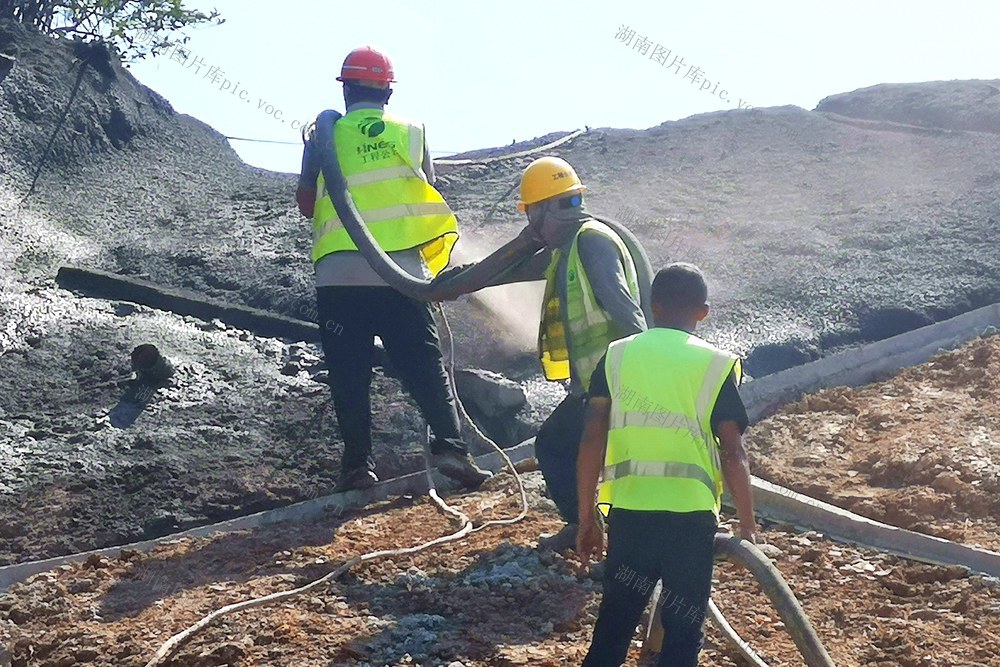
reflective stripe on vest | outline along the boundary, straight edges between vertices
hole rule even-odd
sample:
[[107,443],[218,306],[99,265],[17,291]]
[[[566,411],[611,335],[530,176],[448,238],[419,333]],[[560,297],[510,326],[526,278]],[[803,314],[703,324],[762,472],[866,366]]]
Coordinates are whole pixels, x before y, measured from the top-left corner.
[[710,421],[721,387],[731,372],[741,373],[737,356],[718,349],[693,335],[673,329],[655,329],[611,343],[608,352],[606,372],[612,397],[608,444],[599,495],[601,504],[636,510],[685,512],[708,511],[718,513],[722,481],[718,442],[712,432]]
[[[638,304],[640,298],[635,263],[623,241],[608,226],[596,221],[588,221],[582,225],[570,244],[567,254],[565,248],[555,251],[546,273],[546,286],[543,300],[538,342],[540,359],[545,377],[550,380],[576,379],[586,392],[589,388],[592,374],[610,342],[621,337],[623,333],[598,303],[578,252],[578,244],[581,233],[600,234],[617,246],[630,292]],[[560,270],[565,278],[565,293],[560,293]]]
[[345,178],[346,183],[349,188],[397,178],[407,178],[413,176],[413,169],[407,165],[395,167],[389,167],[372,171],[352,175]]
[[711,492],[715,492],[715,480],[702,468],[696,464],[656,461],[640,461],[628,460],[603,468],[603,481],[608,482],[628,476],[635,476],[665,478],[669,477],[691,479],[697,480],[706,486]]
[[706,433],[698,420],[679,413],[663,412],[617,412],[613,413],[610,428],[623,428],[631,426],[660,428],[665,429],[680,429],[688,431],[695,440],[709,441],[710,436]]
[[[422,126],[392,116],[379,109],[358,109],[341,118],[333,127],[338,160],[350,194],[367,227],[381,248],[387,252],[418,248],[429,270],[434,276],[448,264],[452,248],[458,236],[456,217],[441,195],[427,181],[422,169],[424,143]],[[313,245],[312,258],[314,262],[333,252],[357,249],[341,222],[327,190],[322,172],[317,179],[317,196],[313,224]]]

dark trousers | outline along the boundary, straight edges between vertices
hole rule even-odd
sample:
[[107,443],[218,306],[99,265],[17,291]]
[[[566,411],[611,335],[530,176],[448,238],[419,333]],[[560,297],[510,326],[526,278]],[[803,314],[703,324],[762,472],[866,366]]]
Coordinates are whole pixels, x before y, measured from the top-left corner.
[[696,667],[703,642],[703,625],[711,589],[716,519],[712,512],[673,513],[612,509],[609,518],[608,552],[603,584],[603,593],[590,649],[583,667],[619,667],[626,658],[630,642],[657,580],[662,580],[661,617],[665,637],[657,667]]
[[535,440],[535,455],[546,483],[549,495],[556,505],[563,519],[568,523],[578,523],[577,480],[577,458],[584,425],[585,397],[568,395],[556,408],[541,426]]
[[317,287],[317,306],[321,340],[329,372],[333,402],[344,444],[342,471],[365,466],[374,470],[372,451],[370,386],[374,356],[374,336],[378,336],[404,387],[414,399],[435,436],[430,449],[436,454],[451,450],[464,454],[468,451],[461,438],[454,390],[444,367],[437,329],[429,304],[409,298],[388,287]]

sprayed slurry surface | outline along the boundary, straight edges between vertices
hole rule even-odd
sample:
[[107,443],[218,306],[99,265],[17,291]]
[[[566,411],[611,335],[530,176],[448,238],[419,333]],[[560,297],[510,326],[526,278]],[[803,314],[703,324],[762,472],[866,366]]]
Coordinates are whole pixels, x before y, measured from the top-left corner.
[[[325,387],[309,379],[318,368],[317,351],[128,305],[76,298],[51,286],[57,267],[67,261],[152,280],[306,319],[313,318],[308,223],[293,208],[294,177],[243,166],[219,134],[191,117],[176,114],[167,101],[118,71],[115,81],[88,74],[34,196],[15,210],[63,103],[68,98],[72,55],[0,24],[0,40],[16,39],[18,62],[0,86],[0,451],[12,467],[0,467],[0,559],[5,563],[155,535],[328,492],[341,446]],[[999,141],[995,129],[974,134],[849,122],[791,107],[765,110],[758,117],[724,112],[669,123],[644,131],[600,129],[559,148],[587,180],[591,208],[627,222],[648,246],[655,264],[681,258],[703,263],[713,284],[713,314],[705,336],[749,355],[751,373],[762,374],[853,342],[883,336],[996,299]],[[845,624],[845,641],[872,640],[869,650],[855,647],[842,664],[905,663],[899,656],[932,655],[930,664],[985,664],[996,652],[977,580],[858,587],[858,598],[830,596],[830,603],[861,611],[845,620],[830,609],[829,624]],[[466,298],[447,306],[459,343],[459,363],[511,371],[526,387],[537,419],[560,399],[561,388],[528,378],[538,295],[510,293],[486,310]],[[489,250],[514,235],[524,223],[510,192],[527,160],[443,168],[442,190],[458,211],[467,239]],[[377,373],[374,387],[376,454],[384,477],[419,466],[420,423],[414,407],[393,379]],[[126,431],[110,428],[111,413],[125,389],[128,353],[139,342],[154,342],[178,363],[178,373]],[[549,640],[532,617],[510,631],[512,664],[544,664]],[[828,586],[853,597],[853,573],[834,574],[865,552],[842,551],[835,556],[824,547],[832,573]],[[975,93],[985,83],[936,84],[921,87],[922,98],[937,107],[957,104],[954,85]],[[204,664],[235,662],[246,646],[226,640],[205,648]],[[102,639],[123,648],[151,642],[149,625]],[[903,615],[863,624],[879,612],[864,600],[885,599],[887,589]],[[41,650],[64,661],[76,644],[49,640]],[[190,615],[221,599],[223,591],[194,596]],[[151,599],[126,609],[161,617]],[[801,582],[815,581],[812,565],[795,565]],[[163,581],[188,581],[183,570],[166,568]],[[39,616],[62,632],[55,606]],[[572,651],[578,658],[586,632],[577,627]],[[536,600],[503,598],[519,611]],[[427,609],[400,609],[396,619],[430,612]],[[741,631],[761,627],[765,607]],[[282,534],[285,544],[304,544],[298,535]],[[922,621],[927,599],[934,602],[934,614]],[[978,114],[979,106],[953,110],[960,115]],[[753,597],[740,598],[740,608],[753,609]],[[969,638],[949,647],[942,636]],[[497,331],[519,331],[505,342]]]

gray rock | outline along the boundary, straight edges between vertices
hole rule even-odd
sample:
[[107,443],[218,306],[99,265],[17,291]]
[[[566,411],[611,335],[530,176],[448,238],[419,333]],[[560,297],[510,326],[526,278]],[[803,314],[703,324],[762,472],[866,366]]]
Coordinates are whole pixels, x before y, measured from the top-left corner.
[[488,417],[494,417],[513,414],[526,405],[527,397],[522,387],[501,374],[482,369],[469,368],[456,371],[455,377],[458,393],[469,410],[473,405],[476,411]]
[[440,615],[426,614],[410,614],[398,618],[395,626],[384,630],[371,641],[372,653],[382,659],[405,661],[408,657],[418,662],[425,662],[432,652],[433,646],[438,641],[438,632],[446,623],[446,619]]
[[784,554],[783,550],[772,544],[765,544],[757,544],[758,549],[769,558],[773,559],[778,558]]

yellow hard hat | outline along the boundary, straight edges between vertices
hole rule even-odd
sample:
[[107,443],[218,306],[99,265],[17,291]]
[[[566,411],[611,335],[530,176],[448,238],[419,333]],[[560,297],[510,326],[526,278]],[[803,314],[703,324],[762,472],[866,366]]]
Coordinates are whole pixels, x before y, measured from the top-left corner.
[[522,176],[520,191],[521,202],[517,205],[519,210],[524,211],[527,205],[534,204],[558,196],[573,192],[582,192],[585,188],[572,166],[563,159],[556,157],[542,157],[532,162],[525,170]]

